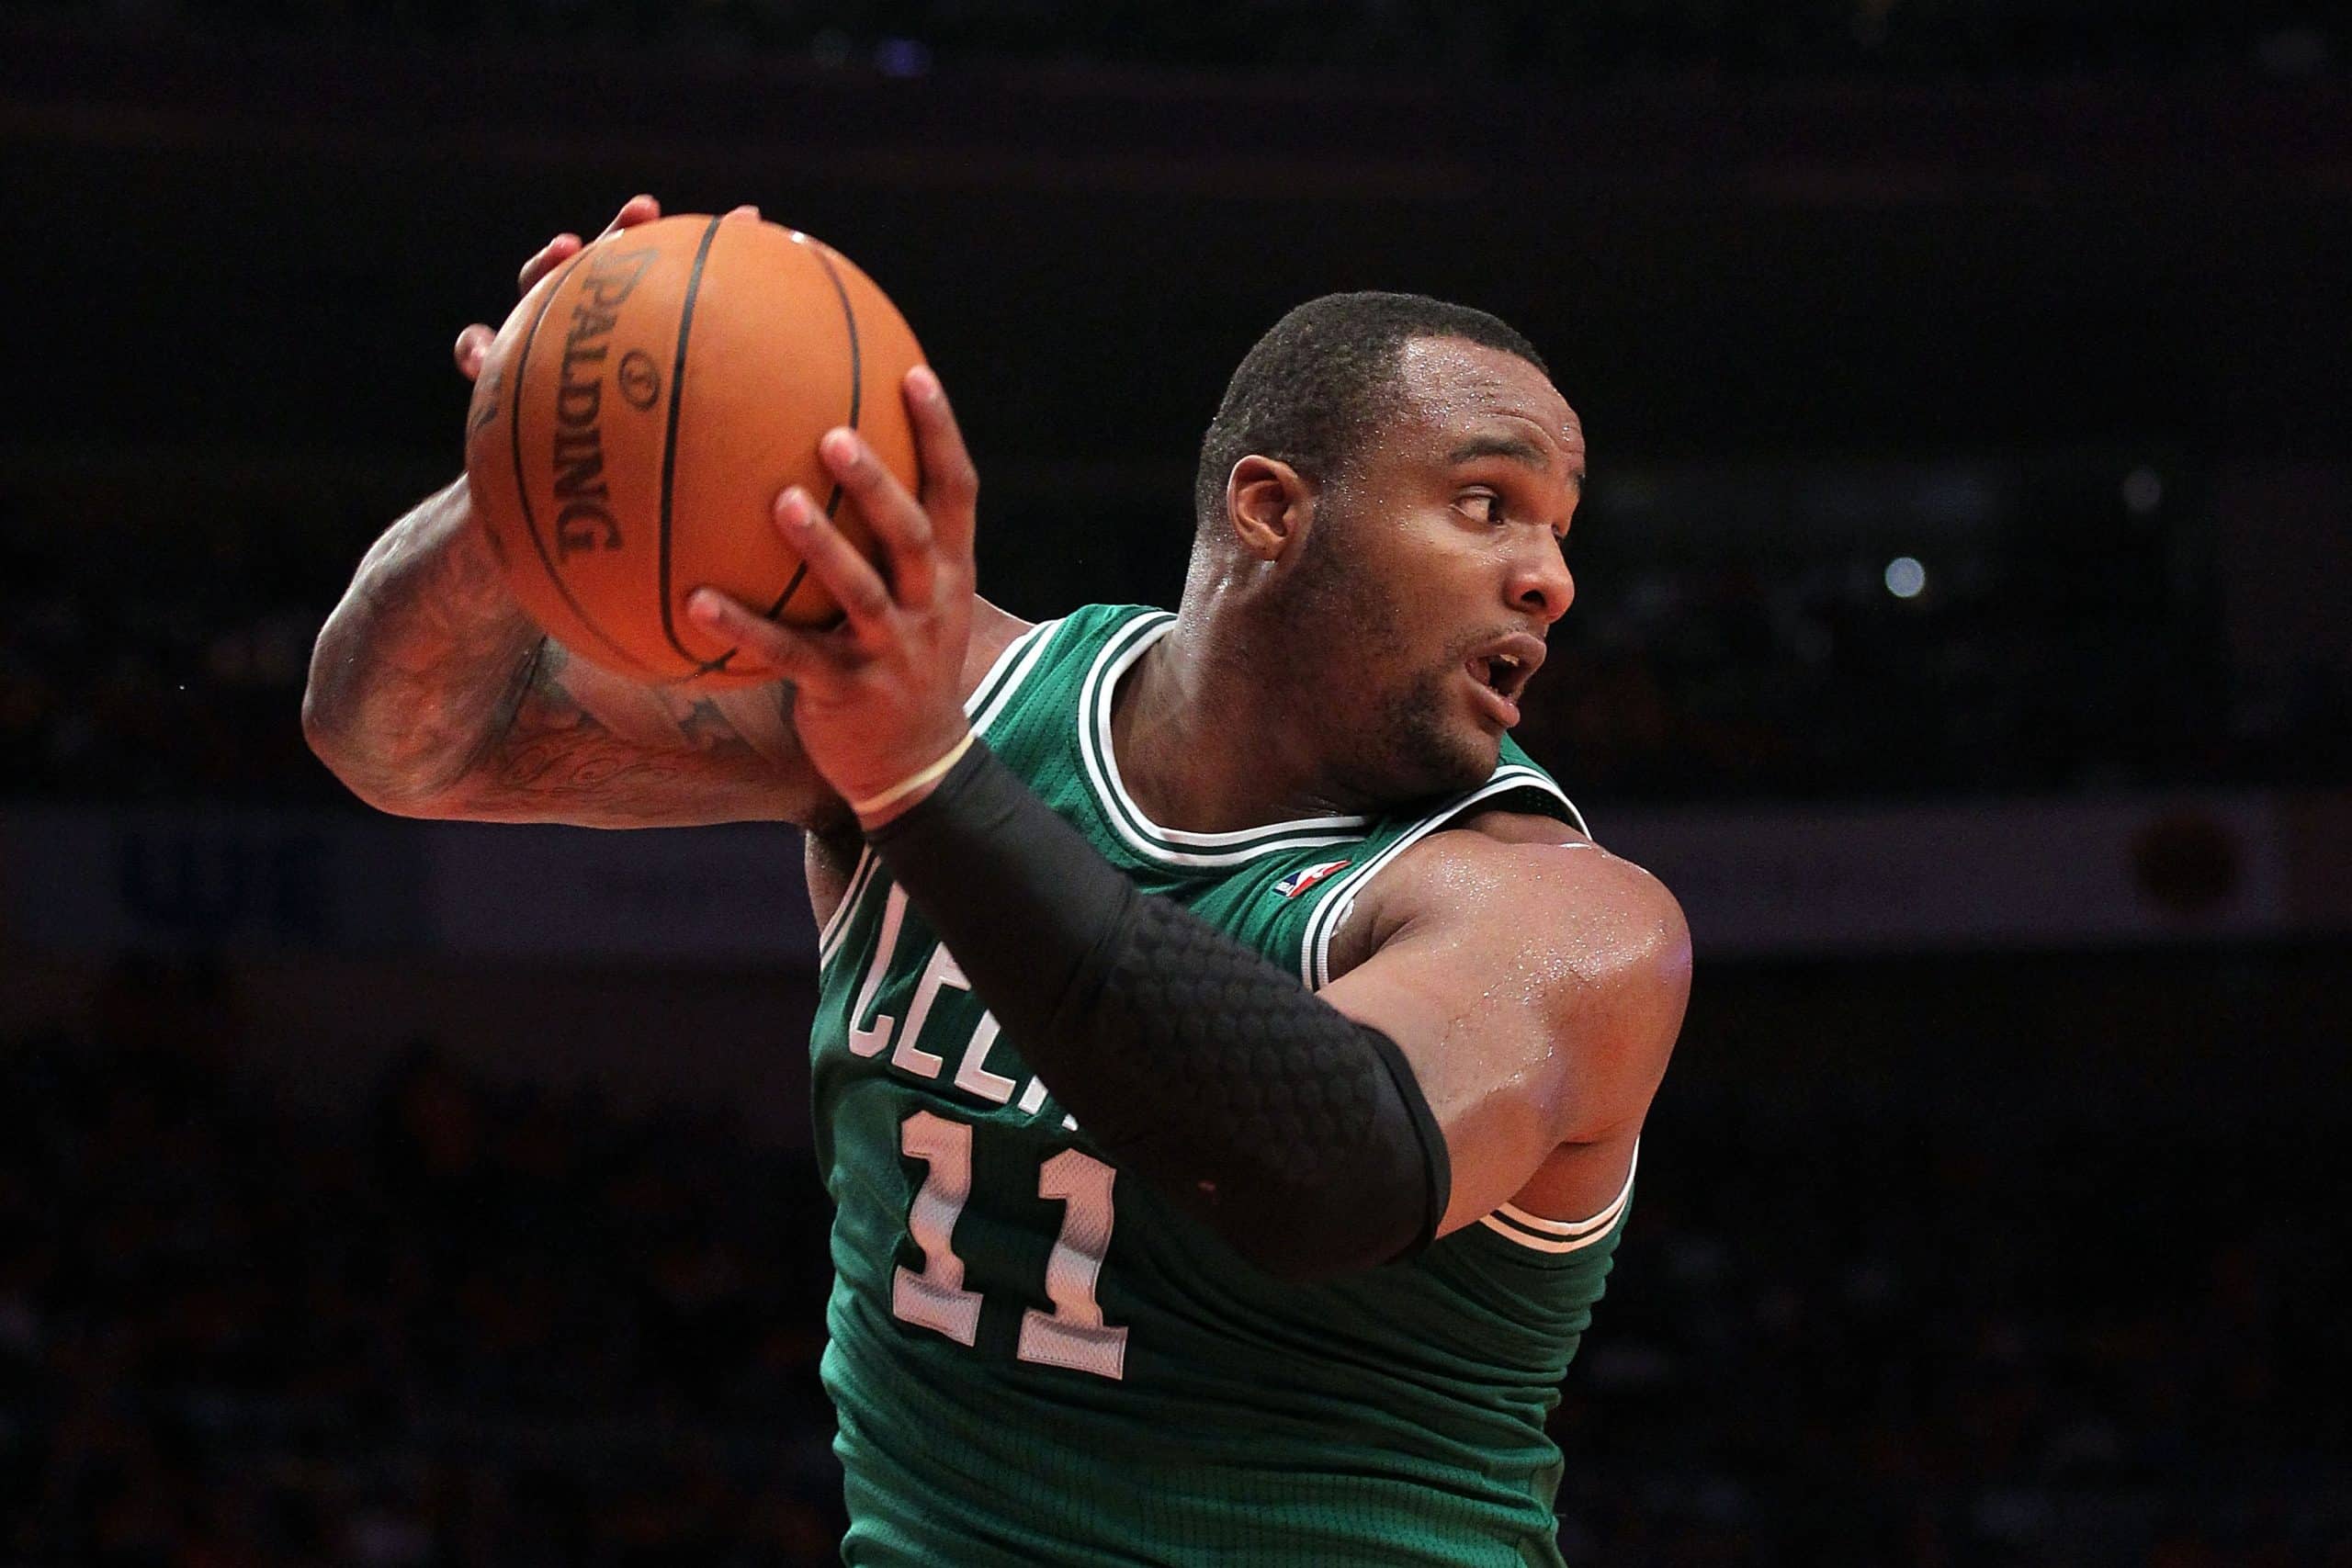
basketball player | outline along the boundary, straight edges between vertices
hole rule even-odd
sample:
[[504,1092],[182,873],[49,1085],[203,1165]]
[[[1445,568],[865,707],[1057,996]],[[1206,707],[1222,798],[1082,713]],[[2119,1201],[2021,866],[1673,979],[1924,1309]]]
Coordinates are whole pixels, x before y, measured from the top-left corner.
[[1320,299],[1287,315],[1244,359],[1206,435],[1196,490],[1198,534],[1178,611],[1093,605],[1030,626],[974,595],[975,474],[935,377],[906,378],[923,478],[910,496],[850,431],[827,435],[823,457],[884,548],[870,566],[797,489],[778,500],[775,524],[848,611],[837,630],[793,631],[704,590],[690,613],[790,675],[788,687],[714,696],[637,687],[568,659],[517,612],[458,485],[422,504],[376,545],[319,639],[304,716],[315,748],[363,798],[400,814],[623,827],[777,818],[804,826],[822,992],[812,1044],[818,1156],[837,1207],[825,1379],[837,1405],[854,1563],[1557,1563],[1552,1504],[1562,1463],[1544,1427],[1625,1222],[1640,1128],[1682,1018],[1690,956],[1679,910],[1655,879],[1597,846],[1557,786],[1506,735],[1573,588],[1561,549],[1585,479],[1581,429],[1530,345],[1491,316],[1412,296]]

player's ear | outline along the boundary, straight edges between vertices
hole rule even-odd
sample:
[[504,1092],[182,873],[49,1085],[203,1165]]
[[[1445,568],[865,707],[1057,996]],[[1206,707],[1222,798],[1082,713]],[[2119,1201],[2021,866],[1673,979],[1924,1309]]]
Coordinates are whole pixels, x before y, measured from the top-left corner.
[[1303,534],[1312,515],[1313,486],[1288,463],[1258,455],[1241,457],[1227,477],[1227,515],[1237,542],[1250,555],[1267,562],[1275,559]]

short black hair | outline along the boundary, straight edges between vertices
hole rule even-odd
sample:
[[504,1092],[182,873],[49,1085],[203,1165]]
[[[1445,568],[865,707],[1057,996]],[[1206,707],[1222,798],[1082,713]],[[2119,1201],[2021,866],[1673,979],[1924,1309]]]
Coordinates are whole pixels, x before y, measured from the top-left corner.
[[1204,437],[1195,483],[1196,525],[1203,529],[1221,516],[1227,477],[1241,457],[1256,453],[1288,463],[1311,480],[1322,483],[1342,469],[1365,436],[1402,403],[1401,347],[1420,338],[1454,337],[1512,354],[1550,377],[1548,367],[1527,340],[1504,321],[1482,310],[1417,294],[1365,291],[1326,295],[1291,310],[1253,345],[1236,370]]

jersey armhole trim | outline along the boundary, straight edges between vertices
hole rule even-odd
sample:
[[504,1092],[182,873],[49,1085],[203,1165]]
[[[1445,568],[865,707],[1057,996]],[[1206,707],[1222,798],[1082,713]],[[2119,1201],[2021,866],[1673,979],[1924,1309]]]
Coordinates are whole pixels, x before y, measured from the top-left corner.
[[1477,1223],[1519,1246],[1545,1254],[1565,1254],[1585,1249],[1606,1238],[1622,1220],[1628,1207],[1638,1163],[1640,1145],[1637,1139],[1624,1182],[1615,1199],[1600,1213],[1582,1221],[1562,1221],[1536,1215],[1506,1201]]
[[820,972],[830,960],[849,923],[849,915],[863,897],[872,877],[876,863],[870,845],[862,847],[860,855],[841,901],[819,933],[818,964]]
[[1033,671],[1063,619],[1057,618],[1037,624],[1012,640],[999,655],[964,705],[975,732],[984,735]]
[[1515,790],[1532,788],[1553,797],[1566,812],[1565,820],[1589,838],[1592,836],[1579,811],[1553,780],[1534,767],[1509,762],[1498,768],[1486,783],[1415,824],[1381,852],[1340,880],[1311,913],[1302,938],[1300,975],[1308,988],[1318,990],[1329,983],[1329,951],[1333,937],[1345,921],[1364,885],[1408,848],[1466,813],[1478,803]]

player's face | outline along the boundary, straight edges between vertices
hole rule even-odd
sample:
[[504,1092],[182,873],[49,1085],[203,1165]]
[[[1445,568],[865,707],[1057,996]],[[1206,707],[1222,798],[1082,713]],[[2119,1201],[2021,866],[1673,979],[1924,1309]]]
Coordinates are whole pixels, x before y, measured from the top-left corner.
[[1409,341],[1402,350],[1405,410],[1367,442],[1348,471],[1324,489],[1306,549],[1301,585],[1320,606],[1326,668],[1350,671],[1328,716],[1351,785],[1374,798],[1394,799],[1473,787],[1496,766],[1502,733],[1519,719],[1518,701],[1544,653],[1543,638],[1574,597],[1562,547],[1583,490],[1584,436],[1574,412],[1540,370],[1515,355],[1452,337]]

